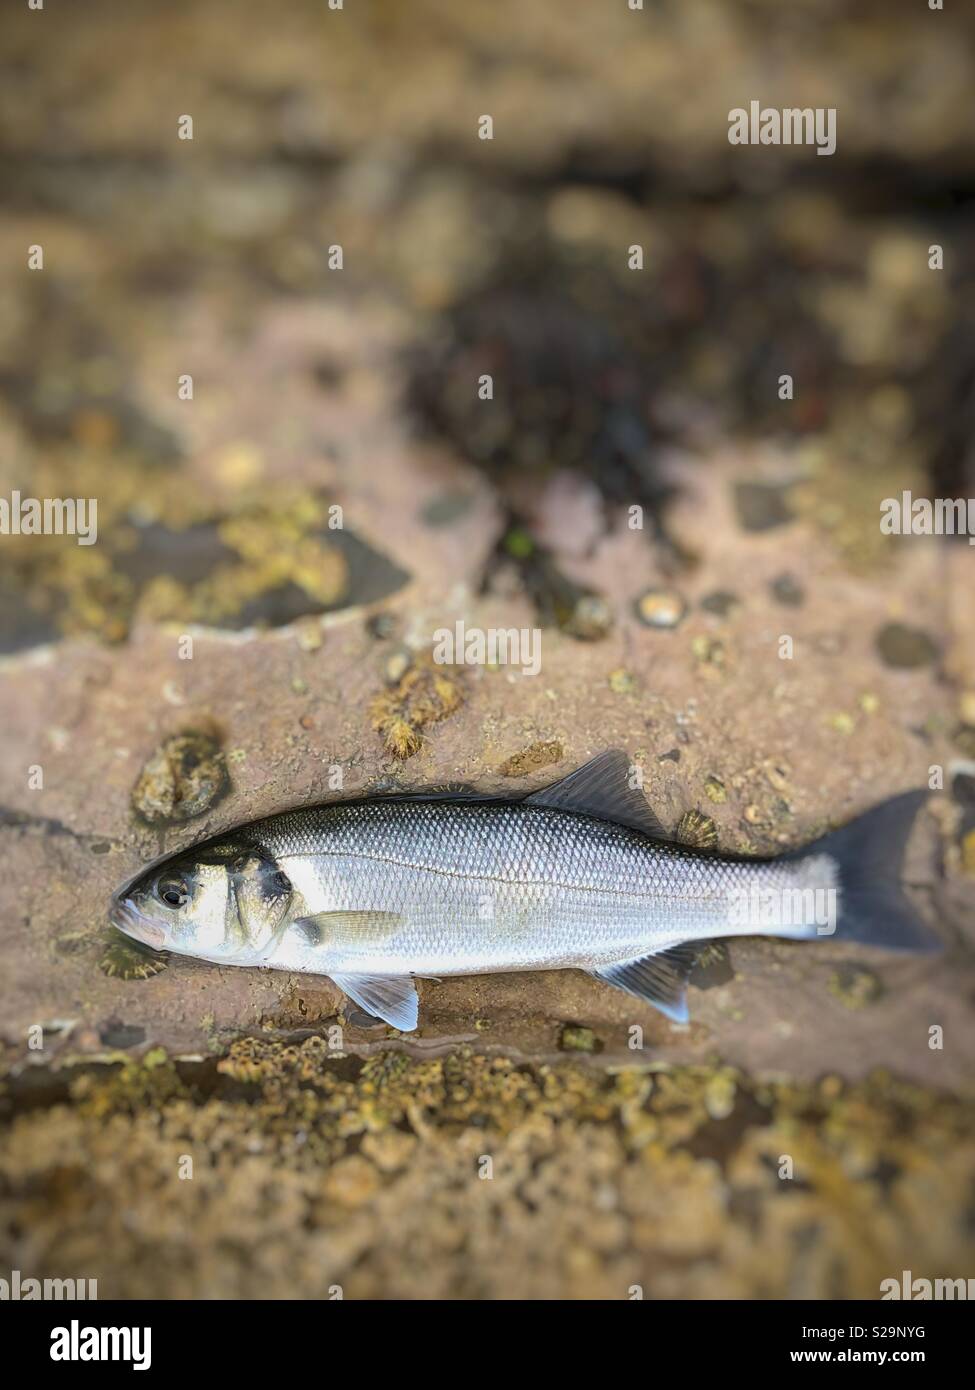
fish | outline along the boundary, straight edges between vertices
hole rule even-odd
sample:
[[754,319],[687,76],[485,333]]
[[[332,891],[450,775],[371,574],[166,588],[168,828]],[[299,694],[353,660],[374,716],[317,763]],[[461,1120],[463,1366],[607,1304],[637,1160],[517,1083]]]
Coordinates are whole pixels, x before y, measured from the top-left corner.
[[679,843],[667,834],[636,781],[627,753],[609,749],[550,786],[514,798],[455,789],[366,797],[293,809],[247,823],[144,868],[113,896],[109,918],[122,932],[145,945],[225,965],[269,968],[327,976],[365,1012],[406,1033],[419,1026],[417,979],[504,972],[578,968],[653,1006],[675,1023],[688,1022],[687,982],[704,943],[755,934],[805,941],[824,936],[902,951],[929,952],[941,944],[918,916],[898,883],[901,859],[925,791],[903,792],[806,846],[771,858],[730,855]]

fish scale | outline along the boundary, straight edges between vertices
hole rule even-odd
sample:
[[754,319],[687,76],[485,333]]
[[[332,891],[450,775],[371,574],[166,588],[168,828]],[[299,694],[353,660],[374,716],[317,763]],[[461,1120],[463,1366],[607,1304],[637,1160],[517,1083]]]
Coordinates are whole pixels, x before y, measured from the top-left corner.
[[[933,940],[897,887],[896,871],[923,792],[898,796],[807,848],[767,860],[725,856],[672,843],[631,781],[632,767],[624,753],[608,751],[550,787],[513,799],[449,796],[400,796],[302,808],[249,823],[145,870],[113,900],[112,921],[144,944],[227,964],[273,967],[330,976],[361,1007],[403,1030],[417,1027],[418,999],[412,977],[578,967],[654,1005],[674,1021],[687,1020],[686,987],[699,942],[752,933],[807,939],[837,929],[847,938],[900,949],[929,950]],[[752,910],[755,902],[773,906],[771,919]]]
[[801,865],[724,861],[672,845],[657,845],[635,830],[590,817],[527,805],[388,801],[319,809],[254,827],[254,843],[280,863],[302,898],[302,916],[369,912],[396,915],[400,924],[384,941],[370,940],[337,924],[313,949],[300,937],[285,935],[271,960],[279,966],[340,972],[351,970],[384,973],[406,966],[415,973],[462,973],[600,964],[638,956],[667,942],[726,933],[732,901],[744,888],[802,887],[806,872]]

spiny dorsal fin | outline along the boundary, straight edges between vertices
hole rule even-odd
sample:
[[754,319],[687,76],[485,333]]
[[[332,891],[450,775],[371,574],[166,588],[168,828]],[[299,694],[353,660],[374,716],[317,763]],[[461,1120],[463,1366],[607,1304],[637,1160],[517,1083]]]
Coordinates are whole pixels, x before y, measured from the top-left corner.
[[636,997],[650,1003],[671,1020],[681,1023],[687,1022],[689,1017],[686,999],[687,982],[703,943],[694,942],[680,944],[641,958],[617,963],[592,971],[593,975]]
[[625,825],[656,839],[668,839],[667,833],[647,803],[642,792],[630,786],[631,762],[628,756],[620,750],[609,750],[600,754],[561,780],[528,796],[524,804],[574,812]]

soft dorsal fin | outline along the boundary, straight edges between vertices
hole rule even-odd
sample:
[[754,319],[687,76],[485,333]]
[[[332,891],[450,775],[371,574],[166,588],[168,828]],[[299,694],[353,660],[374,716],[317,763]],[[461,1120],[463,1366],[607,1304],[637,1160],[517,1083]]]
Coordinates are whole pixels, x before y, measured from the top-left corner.
[[609,750],[600,754],[558,782],[530,794],[524,804],[574,812],[625,825],[656,839],[668,839],[667,833],[649,806],[642,792],[630,786],[631,759],[621,750]]
[[687,982],[704,942],[690,942],[680,944],[641,958],[617,963],[592,971],[593,975],[636,997],[650,1003],[671,1020],[681,1023],[687,1022],[689,1017],[686,999]]

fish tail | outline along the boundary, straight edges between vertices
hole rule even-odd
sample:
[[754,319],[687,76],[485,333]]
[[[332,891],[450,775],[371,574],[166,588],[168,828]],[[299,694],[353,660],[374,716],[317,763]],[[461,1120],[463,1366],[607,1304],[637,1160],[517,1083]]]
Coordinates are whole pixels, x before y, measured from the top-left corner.
[[925,791],[912,791],[893,797],[811,845],[795,857],[805,860],[821,854],[831,858],[838,874],[838,912],[835,934],[838,939],[870,944],[892,950],[928,953],[942,949],[942,943],[920,918],[899,885],[904,852],[918,811],[928,796]]

